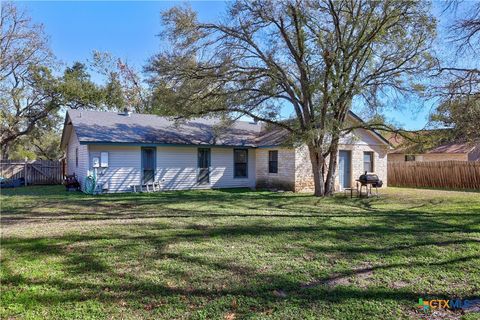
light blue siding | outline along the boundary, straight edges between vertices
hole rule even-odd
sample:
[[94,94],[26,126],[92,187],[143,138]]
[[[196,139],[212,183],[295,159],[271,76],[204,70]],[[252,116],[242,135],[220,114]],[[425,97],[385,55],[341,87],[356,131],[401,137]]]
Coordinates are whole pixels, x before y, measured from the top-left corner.
[[[71,175],[75,174],[83,189],[84,180],[87,174],[89,164],[88,155],[88,146],[80,144],[74,129],[71,130],[69,139],[66,146],[66,158],[67,166],[66,171],[67,175]],[[78,167],[76,160],[76,149],[78,149]]]
[[101,152],[105,151],[109,153],[109,164],[108,168],[101,168],[97,169],[98,184],[103,185],[107,189],[106,192],[125,192],[131,190],[131,185],[138,185],[141,181],[141,156],[140,147],[108,146],[93,145],[89,146],[90,154],[90,159],[89,166],[92,171],[92,157],[99,157]]
[[[197,183],[198,161],[198,154],[197,147],[157,146],[155,180],[160,182],[166,190],[206,189],[211,188],[255,187],[255,149],[249,149],[248,156],[248,178],[233,178],[233,148],[215,147],[211,148],[211,165],[210,182],[202,184]],[[108,192],[123,192],[131,190],[130,186],[134,184],[140,184],[142,179],[141,156],[141,147],[131,146],[90,145],[89,168],[92,169],[92,158],[100,155],[102,151],[109,152],[109,167],[105,169],[98,169],[98,184],[108,186]]]
[[249,187],[254,189],[256,182],[255,171],[255,149],[248,149],[248,178],[234,178],[234,169],[233,148],[229,149],[225,148],[212,148],[211,160],[212,164],[211,183],[212,187],[217,188]]
[[207,184],[198,184],[197,177],[198,156],[196,147],[157,147],[157,181],[161,182],[165,189],[171,189],[175,190],[188,189],[222,188],[243,187],[255,187],[255,164],[254,149],[249,149],[249,178],[237,179],[233,177],[233,148],[211,148],[211,163],[210,182]]

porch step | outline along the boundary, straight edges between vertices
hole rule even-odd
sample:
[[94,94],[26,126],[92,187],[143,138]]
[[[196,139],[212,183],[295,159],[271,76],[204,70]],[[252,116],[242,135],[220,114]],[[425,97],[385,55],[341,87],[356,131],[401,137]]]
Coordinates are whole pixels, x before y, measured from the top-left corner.
[[161,186],[159,182],[154,182],[152,183],[136,185],[131,185],[132,191],[136,193],[137,192],[152,192],[161,191]]

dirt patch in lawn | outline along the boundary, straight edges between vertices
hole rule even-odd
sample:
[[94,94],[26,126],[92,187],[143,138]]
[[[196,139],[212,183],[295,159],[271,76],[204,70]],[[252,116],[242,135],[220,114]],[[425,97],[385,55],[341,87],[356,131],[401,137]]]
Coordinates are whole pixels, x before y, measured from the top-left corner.
[[369,264],[364,264],[347,272],[341,273],[335,273],[330,277],[314,281],[301,285],[301,288],[310,288],[315,287],[321,285],[326,286],[332,288],[339,286],[346,286],[351,284],[355,284],[362,288],[368,287],[369,281],[373,276],[374,272],[372,266]]

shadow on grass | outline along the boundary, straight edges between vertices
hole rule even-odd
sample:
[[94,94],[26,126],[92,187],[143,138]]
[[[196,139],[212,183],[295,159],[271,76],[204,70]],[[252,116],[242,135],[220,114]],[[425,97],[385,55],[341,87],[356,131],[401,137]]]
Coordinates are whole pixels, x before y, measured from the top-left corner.
[[[56,290],[44,292],[37,291],[29,293],[29,299],[44,305],[50,305],[83,301],[87,299],[94,299],[105,302],[115,302],[126,301],[133,304],[148,298],[156,299],[164,297],[196,297],[213,300],[226,295],[254,299],[255,304],[266,306],[285,300],[292,305],[307,307],[313,302],[341,303],[345,301],[357,301],[374,300],[380,302],[389,300],[396,301],[402,300],[409,303],[426,296],[424,292],[404,288],[398,289],[379,287],[359,288],[351,285],[330,287],[327,283],[340,277],[353,276],[365,273],[398,268],[439,267],[451,268],[458,264],[479,259],[480,255],[471,255],[431,262],[422,261],[384,264],[336,273],[306,284],[287,276],[285,272],[259,273],[253,266],[244,266],[219,259],[214,261],[181,253],[171,253],[163,252],[165,243],[180,241],[187,237],[189,241],[201,241],[205,235],[193,233],[185,236],[175,236],[166,240],[153,236],[133,237],[125,239],[123,235],[109,235],[109,239],[118,238],[128,242],[124,246],[135,246],[138,241],[148,242],[159,249],[155,259],[171,259],[181,264],[193,265],[210,270],[214,274],[218,271],[225,271],[244,280],[226,287],[209,289],[204,287],[172,287],[162,283],[149,281],[133,273],[121,274],[114,268],[107,267],[105,261],[97,257],[98,246],[93,250],[87,246],[79,252],[66,249],[71,245],[84,242],[89,243],[103,237],[93,236],[59,237],[48,241],[44,239],[14,239],[5,241],[4,246],[23,257],[37,255],[37,259],[48,256],[57,255],[64,256],[63,265],[66,275],[60,278],[54,277],[35,279],[23,276],[9,267],[8,261],[2,261],[3,278],[2,285],[9,287],[45,286]],[[426,295],[438,298],[446,297],[445,292],[430,292]],[[213,234],[229,234],[232,230],[216,228]],[[272,294],[276,289],[285,292],[285,297],[281,298]],[[245,234],[257,233],[258,229],[250,230],[246,228],[238,233]],[[442,245],[465,243],[461,241],[452,241]],[[282,233],[277,229],[269,229],[268,233]],[[425,242],[421,245],[435,245],[440,244],[433,242],[429,244]],[[464,300],[475,296],[463,296]],[[179,270],[172,270],[171,273],[179,273]]]
[[[458,268],[462,264],[475,264],[480,255],[456,251],[460,248],[479,244],[480,217],[476,208],[462,208],[461,212],[432,212],[431,205],[441,205],[441,199],[428,200],[422,203],[408,203],[404,209],[378,209],[386,200],[382,198],[364,199],[347,199],[340,197],[316,199],[306,195],[290,195],[240,190],[177,192],[159,194],[88,196],[74,194],[70,196],[38,196],[38,202],[24,207],[10,206],[1,222],[7,226],[24,223],[70,221],[86,222],[95,221],[126,220],[120,226],[88,233],[88,223],[80,233],[31,238],[11,237],[2,239],[2,247],[9,255],[2,260],[2,287],[10,289],[43,286],[54,290],[28,292],[28,298],[44,305],[72,303],[89,299],[118,303],[123,300],[135,306],[146,299],[181,298],[189,301],[199,298],[211,301],[227,295],[246,298],[253,305],[269,308],[282,300],[302,308],[307,308],[312,302],[342,303],[346,301],[402,301],[408,304],[417,301],[419,297],[446,297],[448,290],[419,290],[412,288],[391,288],[377,284],[362,288],[350,283],[332,286],[331,283],[347,277],[358,277],[366,274],[431,268],[432,272]],[[267,265],[270,255],[255,258],[246,263],[223,257],[221,251],[209,254],[207,245],[216,240],[227,246],[230,240],[241,244],[236,250],[240,256],[243,245],[257,243],[259,252],[281,250],[282,260],[296,259],[294,251],[311,252],[319,264],[307,265],[306,261],[297,262],[290,270],[261,270],[252,260],[256,259]],[[49,264],[54,259],[62,272],[61,276],[32,276],[14,267],[24,262]],[[423,252],[431,247],[451,248],[453,253],[449,257],[424,256]],[[325,268],[311,271],[316,276],[305,282],[304,271],[320,265]],[[168,247],[186,243],[192,244],[195,251],[172,249]],[[200,224],[196,218],[224,218],[212,224]],[[374,265],[356,265],[356,261],[365,261],[367,256],[373,257]],[[182,219],[181,227],[168,227],[167,222]],[[190,203],[189,209],[170,208],[179,203]],[[341,264],[329,259],[329,255],[344,257]],[[285,298],[271,294],[277,290],[284,292]],[[32,213],[39,201],[42,211]],[[167,282],[172,279],[181,281],[173,285]],[[153,218],[166,219],[161,224]],[[209,204],[205,210],[200,210],[200,206]],[[130,269],[121,268],[122,263],[128,265]],[[148,277],[157,274],[155,281]],[[463,298],[469,298],[468,294],[461,293]],[[61,210],[52,213],[50,209]]]
[[[326,198],[316,198],[308,194],[278,193],[263,191],[254,191],[247,189],[227,189],[215,190],[179,191],[156,193],[132,194],[107,194],[96,196],[85,195],[80,193],[69,193],[58,187],[48,187],[44,189],[40,188],[34,188],[29,191],[7,192],[1,196],[12,197],[3,203],[2,221],[6,224],[13,224],[19,221],[32,219],[69,220],[129,219],[162,217],[171,218],[206,217],[229,216],[265,216],[276,217],[285,216],[301,218],[314,217],[343,217],[358,216],[362,214],[373,216],[411,214],[414,210],[416,214],[435,214],[432,208],[439,206],[444,200],[440,198],[426,199],[400,209],[382,210],[376,207],[388,205],[390,198],[381,197],[348,199],[340,195]],[[479,205],[471,208],[465,208],[457,214],[476,214],[480,209],[480,200]],[[14,202],[13,199],[22,200],[22,196],[28,197],[28,201]]]

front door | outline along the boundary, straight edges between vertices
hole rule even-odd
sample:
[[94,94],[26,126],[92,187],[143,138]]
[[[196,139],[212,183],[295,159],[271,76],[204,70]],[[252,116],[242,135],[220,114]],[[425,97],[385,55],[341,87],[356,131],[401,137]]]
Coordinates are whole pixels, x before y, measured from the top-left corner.
[[341,150],[339,152],[339,178],[340,186],[343,188],[347,188],[351,187],[351,151]]
[[198,183],[203,184],[208,184],[209,182],[210,166],[210,149],[208,148],[198,148],[198,174],[197,179]]
[[152,183],[154,182],[155,172],[155,157],[156,149],[152,147],[144,147],[140,150],[142,150],[142,182],[143,184]]

